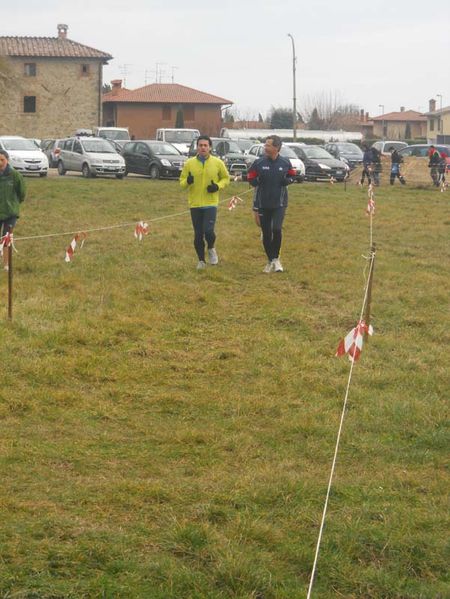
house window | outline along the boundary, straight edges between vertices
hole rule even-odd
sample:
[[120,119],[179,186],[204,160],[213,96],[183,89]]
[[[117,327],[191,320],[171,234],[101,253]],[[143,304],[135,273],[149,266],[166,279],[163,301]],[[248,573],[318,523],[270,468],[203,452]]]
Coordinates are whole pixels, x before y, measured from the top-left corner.
[[434,131],[434,119],[430,119],[430,131]]
[[163,105],[162,112],[162,120],[170,120],[171,118],[171,106],[169,105]]
[[24,112],[27,113],[35,113],[36,111],[36,96],[24,96]]
[[87,64],[82,64],[81,67],[81,72],[82,76],[86,76],[89,75],[90,70],[89,67],[91,65]]
[[27,76],[36,76],[37,71],[36,67],[36,63],[25,63],[24,66],[24,75]]
[[194,121],[195,119],[195,106],[193,105],[184,106],[183,112],[184,114],[184,119],[187,121]]

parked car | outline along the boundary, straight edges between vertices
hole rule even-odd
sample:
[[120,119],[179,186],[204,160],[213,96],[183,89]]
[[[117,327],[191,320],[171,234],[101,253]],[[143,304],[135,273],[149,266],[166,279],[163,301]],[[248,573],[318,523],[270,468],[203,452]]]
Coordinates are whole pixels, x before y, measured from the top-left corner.
[[176,147],[180,152],[181,154],[186,155],[188,154],[191,142],[200,135],[200,131],[197,129],[171,128],[158,128],[156,131],[156,140],[162,142],[170,143]]
[[345,142],[331,142],[326,144],[324,148],[335,158],[343,162],[347,163],[351,170],[363,163],[363,153],[360,147],[353,143]]
[[[398,153],[403,157],[423,157],[428,158],[429,149],[432,145],[422,144],[414,144],[401,149]],[[450,145],[434,144],[434,146],[439,153],[440,154],[445,153],[447,156],[446,160],[447,164],[447,171],[450,171]]]
[[24,174],[37,174],[41,177],[47,176],[48,170],[48,161],[46,155],[36,145],[34,141],[18,136],[0,136],[0,148],[7,151],[9,155],[9,160],[14,169]]
[[316,145],[308,145],[291,142],[287,144],[303,162],[305,166],[305,179],[308,181],[316,181],[320,179],[324,179],[328,180],[332,178],[338,181],[343,181],[346,177],[350,169],[349,165],[335,158],[323,148]]
[[62,141],[59,139],[44,139],[41,143],[41,149],[47,157],[49,164],[49,168],[55,168],[57,165],[58,157],[60,152],[59,143]]
[[146,175],[153,179],[179,177],[184,164],[187,158],[180,153],[178,149],[169,143],[152,140],[139,140],[126,143],[121,152],[126,164],[126,173],[134,173]]
[[128,128],[118,127],[94,127],[93,131],[93,135],[97,137],[101,137],[107,139],[111,141],[117,141],[121,140],[126,142],[131,140]]
[[371,145],[380,152],[385,155],[390,155],[392,149],[399,150],[408,146],[407,142],[395,141],[377,141]]
[[[296,182],[303,182],[305,178],[305,163],[300,159],[296,153],[287,143],[283,143],[280,151],[280,155],[286,158],[290,161],[292,167],[296,172]],[[248,151],[246,156],[247,166],[250,167],[253,162],[264,155],[264,144],[259,143],[253,145]]]
[[[221,158],[224,162],[231,176],[239,175],[246,177],[247,167],[244,154],[239,147],[236,141],[226,138],[217,138],[211,138],[212,144],[212,154]],[[195,156],[197,152],[197,139],[194,139],[191,143],[188,153],[189,156]]]
[[72,137],[61,140],[59,144],[60,151],[57,160],[58,175],[65,175],[67,171],[74,171],[81,172],[85,178],[94,177],[100,174],[105,175],[113,174],[120,179],[124,177],[125,173],[125,161],[108,141],[102,138],[88,137]]

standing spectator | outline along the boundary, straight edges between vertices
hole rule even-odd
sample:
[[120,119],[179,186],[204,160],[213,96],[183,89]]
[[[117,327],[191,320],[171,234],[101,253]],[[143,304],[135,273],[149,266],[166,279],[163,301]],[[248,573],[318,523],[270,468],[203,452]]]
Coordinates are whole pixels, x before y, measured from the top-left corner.
[[399,179],[401,184],[404,185],[406,184],[406,181],[400,172],[400,165],[403,161],[402,156],[398,152],[398,151],[393,148],[391,150],[391,167],[390,180],[390,184],[393,185],[396,177]]
[[439,186],[439,166],[441,158],[439,152],[434,145],[431,145],[428,152],[429,161],[428,165],[430,169],[430,175],[435,186]]
[[372,172],[374,185],[379,186],[380,184],[380,176],[382,168],[381,159],[381,152],[374,147],[371,148],[372,160]]
[[[0,231],[1,237],[13,229],[19,216],[20,207],[20,203],[24,201],[26,193],[25,183],[22,175],[9,165],[9,154],[5,151],[0,149]],[[8,271],[9,247],[5,247],[3,253],[3,261],[4,269]]]
[[371,182],[372,158],[373,158],[372,152],[367,145],[364,144],[362,147],[363,151],[363,169],[361,177],[360,184],[363,185],[366,175],[367,177],[368,183],[370,186]]
[[296,175],[296,171],[292,167],[288,159],[281,157],[279,153],[282,145],[282,139],[276,135],[269,135],[265,141],[264,150],[265,156],[258,159],[251,165],[247,177],[250,185],[256,188],[256,192],[254,196],[253,209],[258,215],[262,233],[263,246],[269,261],[264,268],[264,273],[277,272],[284,272],[279,257],[282,239],[282,227],[286,209],[288,204],[288,197],[287,186],[293,182]]
[[438,167],[438,173],[439,177],[438,181],[438,185],[441,185],[445,183],[446,179],[445,180],[445,175],[447,168],[447,157],[448,157],[445,151],[442,151],[440,155],[440,159]]
[[210,265],[218,265],[218,257],[215,247],[216,235],[214,231],[217,214],[217,208],[219,201],[219,189],[224,189],[230,182],[229,174],[223,161],[216,157],[211,155],[212,141],[208,136],[202,135],[197,140],[197,155],[186,161],[180,176],[180,186],[184,189],[188,189],[188,199],[194,233],[194,245],[198,258],[197,270],[206,269],[205,254],[205,240],[207,245]]

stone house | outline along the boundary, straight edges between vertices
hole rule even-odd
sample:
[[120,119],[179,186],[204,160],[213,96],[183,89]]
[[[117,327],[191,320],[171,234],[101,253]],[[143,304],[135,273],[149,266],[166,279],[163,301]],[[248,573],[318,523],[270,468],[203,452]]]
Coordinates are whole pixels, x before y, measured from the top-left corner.
[[219,97],[175,83],[155,83],[133,90],[122,88],[122,80],[113,80],[112,85],[112,90],[103,96],[103,126],[128,127],[131,135],[138,139],[155,139],[156,128],[172,128],[182,121],[182,127],[199,129],[201,133],[215,136],[219,134],[222,124],[222,107],[233,105],[230,100]]
[[427,120],[427,139],[430,144],[450,144],[450,105],[436,110],[436,101],[432,98],[429,102],[429,112],[425,113]]
[[399,112],[395,112],[387,113],[377,117],[372,117],[373,127],[373,136],[381,139],[396,140],[414,139],[426,137],[427,121],[426,117],[422,113],[412,110],[406,110],[402,106]]
[[58,26],[58,37],[32,37],[0,36],[0,135],[19,135],[32,138],[60,137],[71,135],[78,128],[91,128],[102,123],[102,66],[112,59],[112,55],[76,42],[67,38],[68,26],[62,24]]

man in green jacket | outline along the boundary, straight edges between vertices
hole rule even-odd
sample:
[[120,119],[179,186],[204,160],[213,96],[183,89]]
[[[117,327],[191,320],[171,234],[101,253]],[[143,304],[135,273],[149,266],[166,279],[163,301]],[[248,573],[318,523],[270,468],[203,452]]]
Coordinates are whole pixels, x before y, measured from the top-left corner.
[[[2,238],[8,231],[13,229],[19,216],[20,204],[25,198],[26,192],[25,183],[22,175],[9,165],[9,154],[4,150],[0,150],[0,234]],[[8,268],[9,247],[5,247],[3,253],[3,264],[6,271]]]
[[211,155],[212,143],[208,136],[202,135],[197,140],[197,155],[187,160],[180,176],[180,185],[182,189],[188,189],[188,199],[194,233],[194,245],[198,258],[197,270],[206,269],[205,254],[205,240],[207,244],[209,261],[212,266],[218,264],[218,257],[215,247],[216,235],[214,230],[219,200],[219,190],[225,188],[230,182],[229,174],[223,161],[216,157]]

